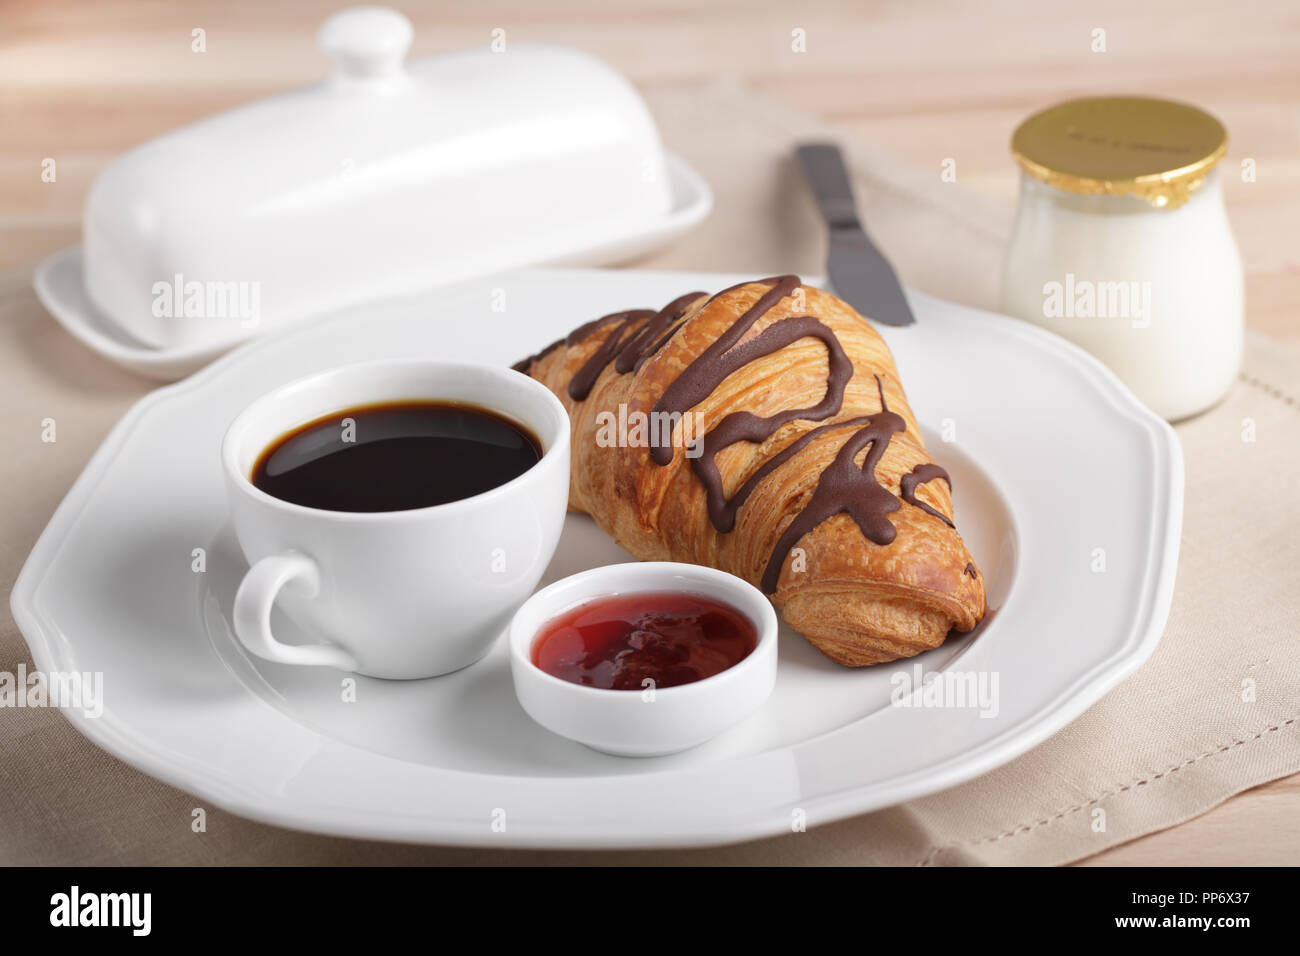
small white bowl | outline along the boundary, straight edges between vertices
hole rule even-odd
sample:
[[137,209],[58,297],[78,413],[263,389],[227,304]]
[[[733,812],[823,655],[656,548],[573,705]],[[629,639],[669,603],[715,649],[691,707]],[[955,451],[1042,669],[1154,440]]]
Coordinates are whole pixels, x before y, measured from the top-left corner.
[[[520,607],[510,624],[509,637],[513,681],[520,704],[535,721],[555,733],[602,752],[620,756],[656,756],[678,752],[700,744],[750,716],[765,702],[774,687],[777,668],[777,619],[771,603],[762,592],[738,577],[707,567],[671,562],[647,562],[604,566],[567,577],[537,592]],[[548,674],[534,664],[531,653],[536,638],[546,624],[576,606],[597,599],[630,594],[669,592],[699,595],[728,604],[746,616],[755,626],[758,643],[749,655],[725,671],[696,682],[646,692],[585,687]]]

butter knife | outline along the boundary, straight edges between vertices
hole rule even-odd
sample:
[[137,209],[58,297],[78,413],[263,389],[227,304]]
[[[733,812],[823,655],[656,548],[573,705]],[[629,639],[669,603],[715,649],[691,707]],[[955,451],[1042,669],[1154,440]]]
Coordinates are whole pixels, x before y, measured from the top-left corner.
[[804,174],[830,231],[827,273],[834,292],[870,320],[892,326],[912,325],[915,320],[893,268],[868,236],[858,216],[847,170],[838,146],[827,143],[807,143],[799,146],[797,151]]

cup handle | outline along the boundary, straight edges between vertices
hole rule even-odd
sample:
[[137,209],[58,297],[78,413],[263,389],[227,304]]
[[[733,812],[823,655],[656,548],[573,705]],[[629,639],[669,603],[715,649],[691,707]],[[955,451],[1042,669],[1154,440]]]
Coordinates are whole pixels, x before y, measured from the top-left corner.
[[358,669],[358,662],[349,652],[335,645],[291,645],[278,642],[271,632],[270,617],[276,597],[284,587],[293,585],[308,597],[315,597],[320,591],[320,571],[312,559],[302,554],[291,552],[267,556],[256,562],[242,580],[235,597],[232,616],[235,633],[248,651],[262,658],[281,663],[332,667],[352,671]]

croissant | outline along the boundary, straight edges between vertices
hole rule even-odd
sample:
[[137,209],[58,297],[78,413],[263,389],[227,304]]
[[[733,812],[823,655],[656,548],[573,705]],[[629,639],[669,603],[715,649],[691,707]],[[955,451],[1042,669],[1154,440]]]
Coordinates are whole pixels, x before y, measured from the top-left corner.
[[951,630],[970,631],[986,613],[983,578],[953,524],[950,477],[928,456],[885,341],[856,310],[831,294],[802,285],[796,275],[747,282],[716,293],[690,292],[659,310],[636,309],[596,318],[514,367],[547,385],[564,403],[573,425],[570,509],[587,514],[638,559],[686,561],[725,570],[763,588],[789,625],[835,662],[856,667],[911,656],[941,644]]

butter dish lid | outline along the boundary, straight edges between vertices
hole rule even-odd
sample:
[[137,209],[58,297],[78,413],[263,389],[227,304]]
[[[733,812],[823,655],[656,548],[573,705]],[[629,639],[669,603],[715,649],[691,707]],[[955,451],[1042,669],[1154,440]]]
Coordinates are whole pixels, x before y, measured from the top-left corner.
[[383,7],[359,7],[336,13],[320,28],[318,43],[334,62],[334,74],[317,86],[275,96],[174,131],[120,156],[94,182],[84,210],[82,264],[85,298],[109,323],[146,348],[200,350],[228,347],[270,327],[374,299],[404,294],[531,263],[602,264],[643,251],[700,221],[712,202],[706,186],[695,180],[689,208],[683,209],[682,164],[665,154],[652,118],[640,96],[620,74],[588,54],[567,48],[523,45],[469,51],[404,62],[413,31],[405,16]]

